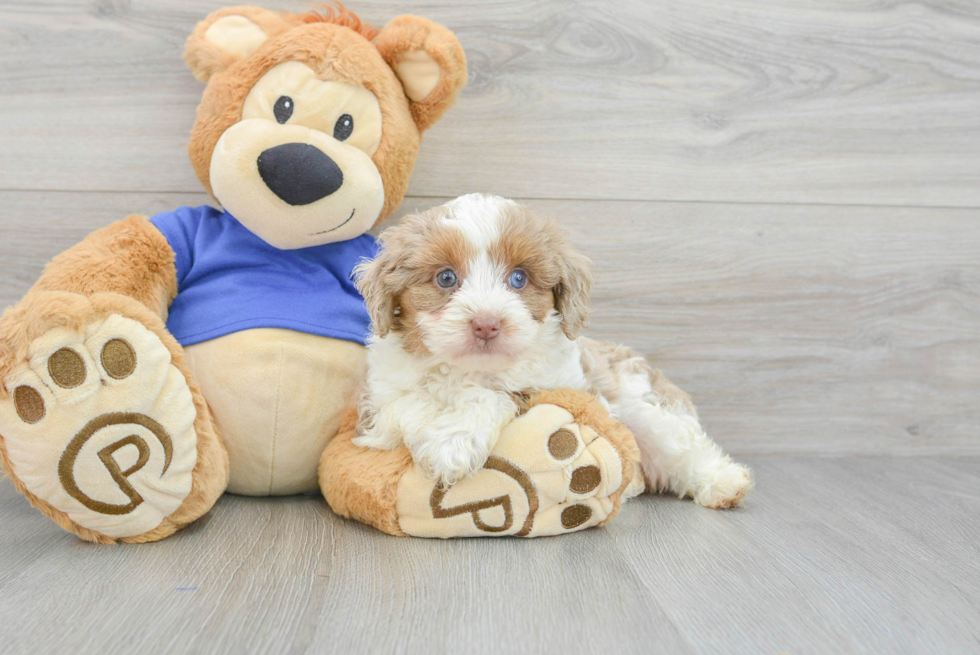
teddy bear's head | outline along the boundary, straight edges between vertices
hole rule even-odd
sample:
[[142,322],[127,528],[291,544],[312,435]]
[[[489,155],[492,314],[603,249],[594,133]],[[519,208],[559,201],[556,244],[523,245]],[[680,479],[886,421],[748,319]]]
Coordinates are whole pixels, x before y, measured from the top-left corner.
[[207,83],[187,150],[202,185],[242,224],[266,242],[280,249],[295,249],[351,239],[367,231],[390,214],[402,201],[418,154],[421,133],[450,108],[466,79],[466,60],[458,40],[449,30],[424,18],[406,15],[391,20],[381,31],[370,26],[339,5],[301,16],[254,7],[227,8],[214,12],[198,25],[185,46],[185,61],[197,78]]

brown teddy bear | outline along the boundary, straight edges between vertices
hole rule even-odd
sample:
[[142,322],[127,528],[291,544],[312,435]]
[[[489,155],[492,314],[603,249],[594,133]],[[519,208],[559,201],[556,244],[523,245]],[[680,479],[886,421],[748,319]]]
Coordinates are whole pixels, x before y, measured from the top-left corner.
[[[418,16],[399,16],[378,31],[339,6],[301,15],[248,7],[224,8],[202,20],[186,43],[185,60],[196,77],[207,83],[187,150],[198,177],[224,209],[182,208],[150,218],[134,215],[95,232],[53,260],[24,299],[4,313],[0,327],[0,461],[15,485],[40,511],[82,538],[100,543],[157,541],[206,513],[224,492],[262,496],[322,491],[335,509],[398,535],[449,536],[476,534],[550,534],[592,526],[614,514],[625,490],[638,491],[633,439],[587,395],[563,392],[542,395],[505,432],[486,470],[450,490],[438,489],[413,466],[405,451],[370,452],[353,446],[351,408],[363,375],[368,315],[350,277],[354,265],[377,251],[369,230],[391,214],[402,201],[418,154],[421,134],[452,105],[467,76],[462,48],[450,30]],[[602,485],[574,498],[563,481],[587,450],[606,473]],[[556,442],[570,439],[576,447],[555,450]]]

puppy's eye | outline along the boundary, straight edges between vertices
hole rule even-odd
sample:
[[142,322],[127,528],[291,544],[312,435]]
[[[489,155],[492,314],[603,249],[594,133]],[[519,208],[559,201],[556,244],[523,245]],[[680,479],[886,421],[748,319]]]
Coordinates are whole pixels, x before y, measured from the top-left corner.
[[352,117],[348,114],[344,114],[336,121],[334,128],[334,138],[339,141],[343,141],[350,137],[354,128],[354,122]]
[[527,274],[518,268],[511,273],[508,281],[511,287],[518,289],[524,288],[527,283]]
[[436,282],[440,287],[448,289],[453,287],[458,283],[458,279],[454,271],[450,269],[446,269],[436,274]]
[[276,102],[273,109],[275,117],[278,123],[285,124],[293,114],[294,108],[294,103],[291,97],[285,96],[281,96]]

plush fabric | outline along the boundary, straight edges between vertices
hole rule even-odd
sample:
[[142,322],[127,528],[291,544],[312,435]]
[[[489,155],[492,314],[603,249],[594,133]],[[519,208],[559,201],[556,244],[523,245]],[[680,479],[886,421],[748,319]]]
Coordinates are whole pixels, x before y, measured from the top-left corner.
[[365,351],[361,344],[284,329],[250,329],[186,347],[185,356],[206,398],[215,425],[225,439],[231,466],[228,490],[232,493],[257,496],[318,492],[317,466],[324,448],[338,432],[342,417],[353,404],[363,379]]
[[286,251],[274,248],[246,229],[230,214],[204,206],[195,208],[184,207],[149,219],[165,236],[175,255],[178,294],[170,306],[167,328],[182,346],[186,346],[240,331],[257,328],[282,328],[364,344],[368,334],[369,317],[351,276],[354,266],[362,260],[374,258],[377,248],[375,239],[367,234],[339,243]]

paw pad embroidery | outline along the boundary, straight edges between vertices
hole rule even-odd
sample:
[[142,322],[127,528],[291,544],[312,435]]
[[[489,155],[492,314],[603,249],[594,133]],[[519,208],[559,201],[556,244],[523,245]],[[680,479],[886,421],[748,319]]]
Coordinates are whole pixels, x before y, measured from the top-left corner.
[[445,490],[426,478],[418,467],[404,475],[400,483],[397,507],[400,526],[407,534],[430,537],[483,536],[537,536],[557,534],[593,526],[605,519],[614,507],[613,497],[623,482],[621,458],[610,442],[587,426],[576,424],[570,412],[553,405],[539,405],[512,422],[501,435],[484,469]]

